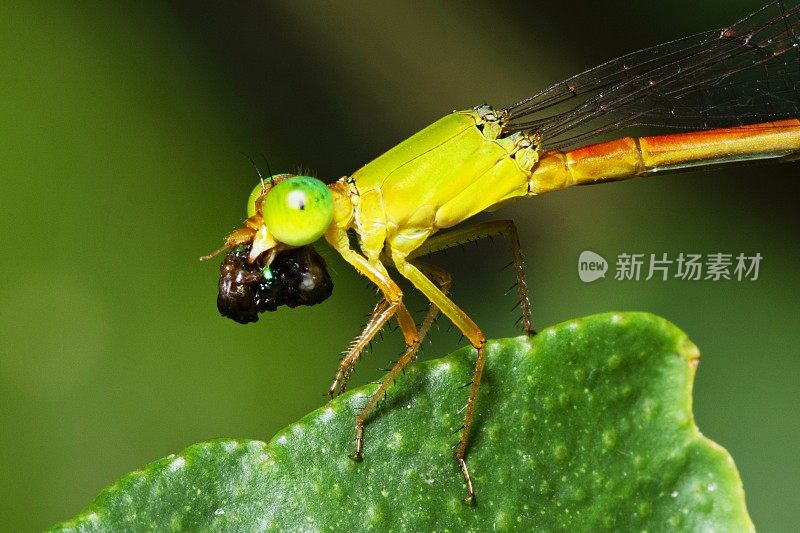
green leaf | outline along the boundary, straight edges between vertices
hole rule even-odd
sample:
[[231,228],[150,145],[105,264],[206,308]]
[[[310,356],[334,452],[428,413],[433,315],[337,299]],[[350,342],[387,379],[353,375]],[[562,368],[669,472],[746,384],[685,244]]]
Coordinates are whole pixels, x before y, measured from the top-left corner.
[[681,331],[664,319],[640,313],[598,315],[549,327],[533,338],[521,337],[490,342],[468,462],[475,481],[477,506],[464,505],[465,485],[452,455],[468,390],[459,387],[470,380],[475,351],[470,349],[409,367],[366,426],[364,461],[353,461],[354,415],[375,386],[365,386],[338,398],[277,434],[269,444],[253,440],[219,440],[197,444],[127,475],[101,493],[79,516],[53,529],[86,531],[135,529],[212,530],[456,530],[484,531],[489,529],[654,531],[667,530],[720,531],[752,530],[739,477],[729,453],[700,434],[691,414],[691,385],[700,353]]

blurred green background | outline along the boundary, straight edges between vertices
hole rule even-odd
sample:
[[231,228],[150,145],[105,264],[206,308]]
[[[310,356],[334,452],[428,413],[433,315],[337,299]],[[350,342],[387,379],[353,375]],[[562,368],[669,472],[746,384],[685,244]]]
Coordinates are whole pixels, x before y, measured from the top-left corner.
[[[195,442],[221,437],[269,439],[278,429],[322,404],[339,355],[377,299],[369,287],[321,244],[336,284],[334,296],[320,307],[281,311],[246,327],[219,317],[215,305],[218,261],[200,264],[196,258],[218,247],[225,234],[239,224],[256,173],[241,151],[259,161],[264,153],[275,172],[303,169],[329,181],[346,174],[449,111],[484,102],[505,106],[555,81],[622,53],[735,20],[760,3],[728,0],[649,2],[605,1],[603,6],[577,0],[528,7],[511,1],[472,4],[240,2],[228,7],[214,2],[3,2],[0,6],[0,192],[2,244],[0,295],[0,524],[4,530],[36,530],[77,513],[99,490],[125,473]],[[696,383],[694,407],[701,431],[730,450],[741,472],[752,517],[761,531],[783,531],[800,520],[798,392],[799,373],[797,164],[658,177],[566,191],[510,205],[492,216],[516,219],[521,233],[537,327],[607,310],[646,310],[670,319],[688,333],[704,354]],[[619,253],[760,252],[764,259],[756,282],[655,281],[582,283],[576,275],[577,256],[587,248],[613,259]],[[516,335],[513,293],[502,295],[513,279],[504,242],[437,256],[455,274],[454,296],[492,338]],[[374,380],[402,346],[392,333],[359,365],[353,384]],[[423,357],[439,356],[456,348],[459,336],[442,325]]]

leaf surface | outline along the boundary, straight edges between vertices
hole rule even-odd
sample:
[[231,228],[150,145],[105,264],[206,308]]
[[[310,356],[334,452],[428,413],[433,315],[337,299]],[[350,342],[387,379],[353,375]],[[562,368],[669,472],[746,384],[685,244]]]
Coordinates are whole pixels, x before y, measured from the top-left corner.
[[485,531],[489,529],[656,531],[662,530],[727,531],[752,530],[739,475],[727,451],[699,434],[691,413],[691,388],[700,353],[681,331],[662,318],[642,313],[608,313],[562,323],[529,337],[490,341],[468,461],[475,482],[477,506],[464,505],[465,485],[453,457],[468,391],[460,386],[470,380],[475,353],[471,348],[461,349],[446,357],[410,366],[366,425],[364,461],[352,461],[355,414],[375,388],[374,384],[351,391],[281,431],[270,442],[224,439],[197,444],[127,475],[103,491],[81,514],[53,529],[81,531],[164,530],[273,530],[396,531],[429,530]]

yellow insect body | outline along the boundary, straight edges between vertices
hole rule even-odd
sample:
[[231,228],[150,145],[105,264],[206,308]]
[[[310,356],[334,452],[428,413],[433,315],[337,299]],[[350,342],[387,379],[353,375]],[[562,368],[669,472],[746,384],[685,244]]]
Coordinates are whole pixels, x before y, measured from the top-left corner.
[[451,227],[503,201],[528,194],[531,172],[537,158],[531,156],[536,147],[520,144],[521,135],[493,139],[493,128],[482,127],[487,121],[475,110],[452,113],[437,121],[358,170],[348,180],[354,207],[353,222],[362,241],[362,250],[369,259],[376,259],[386,244],[396,253],[407,255],[438,230]]

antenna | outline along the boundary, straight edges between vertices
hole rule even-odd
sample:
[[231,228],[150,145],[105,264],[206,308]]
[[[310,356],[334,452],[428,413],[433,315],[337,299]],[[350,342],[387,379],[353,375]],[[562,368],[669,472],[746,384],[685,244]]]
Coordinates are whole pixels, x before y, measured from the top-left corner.
[[264,160],[270,177],[271,184],[273,184],[273,174],[270,167],[267,157],[262,153],[261,156]]
[[[265,185],[263,177],[261,172],[251,157],[242,151],[240,151],[240,155],[241,154],[247,158],[255,169],[260,180],[262,185],[262,188],[265,188]],[[271,173],[270,175],[270,179],[272,182]]]

